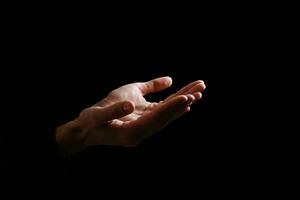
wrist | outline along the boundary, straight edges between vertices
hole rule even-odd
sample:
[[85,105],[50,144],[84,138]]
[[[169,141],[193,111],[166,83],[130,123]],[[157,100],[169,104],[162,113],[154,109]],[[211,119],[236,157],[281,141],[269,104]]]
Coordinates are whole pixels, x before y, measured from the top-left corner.
[[61,153],[63,156],[67,156],[81,151],[85,148],[85,136],[84,132],[81,127],[78,118],[60,126],[56,129],[56,140],[60,149]]

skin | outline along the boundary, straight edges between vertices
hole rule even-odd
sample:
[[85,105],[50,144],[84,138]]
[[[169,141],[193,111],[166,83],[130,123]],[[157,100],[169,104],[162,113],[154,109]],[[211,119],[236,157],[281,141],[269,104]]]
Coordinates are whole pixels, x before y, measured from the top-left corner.
[[150,136],[154,134],[185,113],[190,111],[191,105],[202,98],[202,92],[206,87],[203,81],[199,80],[193,82],[184,87],[174,94],[171,95],[164,100],[159,102],[148,102],[144,97],[145,95],[161,91],[168,88],[172,85],[172,79],[169,77],[162,77],[145,82],[139,82],[125,85],[110,92],[107,97],[90,107],[85,109],[80,113],[78,118],[60,126],[56,131],[56,139],[63,155],[66,156],[78,152],[91,145],[112,145],[130,147],[134,147]]

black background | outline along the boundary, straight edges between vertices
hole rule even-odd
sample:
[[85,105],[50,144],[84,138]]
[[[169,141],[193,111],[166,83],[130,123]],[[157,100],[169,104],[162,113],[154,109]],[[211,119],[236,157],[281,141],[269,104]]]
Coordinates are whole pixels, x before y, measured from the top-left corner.
[[[5,133],[4,156],[13,161],[8,170],[14,174],[11,186],[21,185],[20,180],[26,180],[26,193],[38,195],[43,194],[57,196],[98,195],[99,197],[105,194],[114,195],[144,196],[163,192],[167,194],[202,195],[203,192],[216,194],[215,189],[222,193],[248,188],[238,184],[254,177],[260,165],[252,160],[266,158],[259,151],[261,142],[264,138],[247,120],[242,114],[250,109],[247,103],[242,103],[243,98],[253,98],[244,87],[236,89],[246,82],[247,76],[260,71],[252,66],[261,66],[260,59],[264,55],[265,39],[269,36],[263,34],[264,21],[254,25],[250,14],[242,17],[243,8],[234,13],[222,9],[205,11],[186,10],[169,16],[153,21],[153,13],[146,18],[140,19],[137,14],[127,18],[106,15],[105,20],[101,17],[88,16],[88,20],[73,17],[56,19],[50,17],[40,18],[35,15],[28,18],[18,17],[5,27],[1,74],[1,86],[4,115],[2,121]],[[145,81],[164,75],[173,77],[173,87],[148,99],[160,100],[176,91],[189,82],[199,79],[206,81],[207,88],[201,101],[192,107],[192,112],[187,114],[134,149],[105,147],[92,147],[79,154],[73,156],[65,161],[63,174],[51,172],[52,166],[40,171],[37,166],[31,168],[36,162],[33,154],[37,153],[35,132],[41,133],[75,118],[81,110],[104,98],[109,91],[124,84],[139,81]],[[47,160],[47,153],[41,153],[40,159]],[[43,178],[45,174],[50,174],[52,178]],[[251,81],[245,85],[256,85]],[[16,16],[9,16],[10,21]]]

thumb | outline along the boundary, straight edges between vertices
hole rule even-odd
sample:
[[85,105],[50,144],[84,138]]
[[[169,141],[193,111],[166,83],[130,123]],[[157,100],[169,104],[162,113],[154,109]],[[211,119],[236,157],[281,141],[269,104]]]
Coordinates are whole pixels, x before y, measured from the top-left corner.
[[124,102],[119,102],[106,107],[101,107],[95,106],[87,109],[87,112],[89,121],[93,127],[101,125],[106,123],[114,119],[117,119],[125,116],[133,112],[134,110],[134,103],[130,101],[122,101]]

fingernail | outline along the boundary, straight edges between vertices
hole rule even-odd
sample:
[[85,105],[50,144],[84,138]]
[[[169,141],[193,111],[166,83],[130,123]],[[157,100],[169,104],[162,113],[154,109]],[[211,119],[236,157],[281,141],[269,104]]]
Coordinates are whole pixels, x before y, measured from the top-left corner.
[[127,102],[123,104],[123,110],[127,112],[131,111],[131,109],[132,107],[130,103]]

